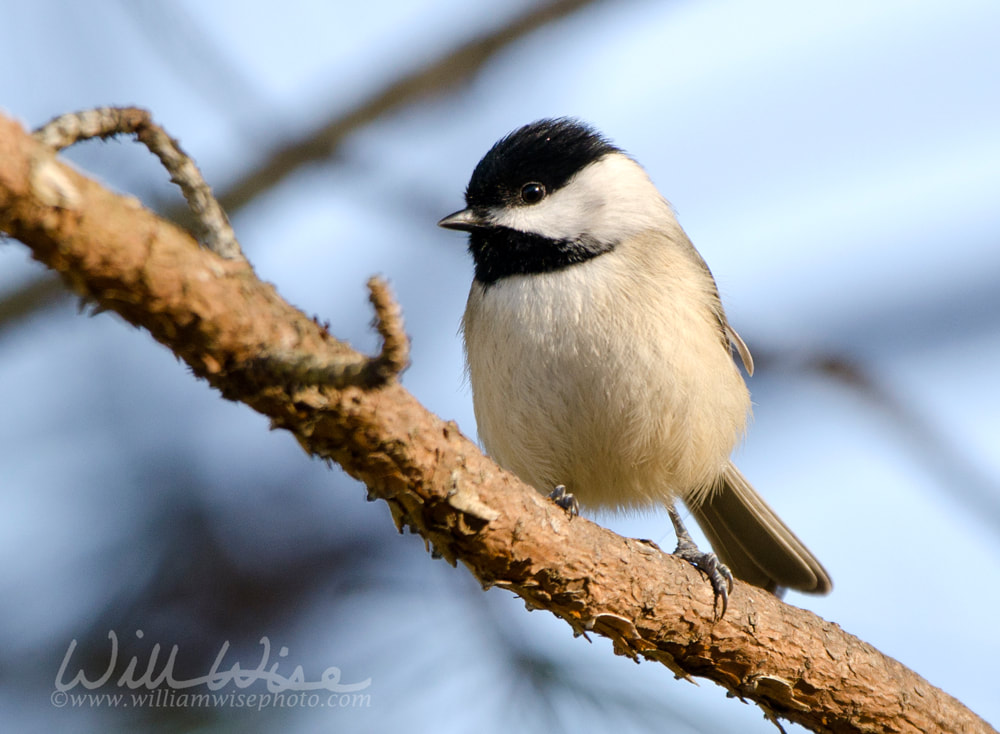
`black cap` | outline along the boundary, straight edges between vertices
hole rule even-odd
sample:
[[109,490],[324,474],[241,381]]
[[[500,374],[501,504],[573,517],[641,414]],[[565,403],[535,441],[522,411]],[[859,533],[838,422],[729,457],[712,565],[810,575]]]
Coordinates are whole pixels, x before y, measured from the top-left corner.
[[578,121],[570,118],[540,120],[521,127],[498,141],[486,154],[476,166],[466,190],[466,205],[473,209],[508,205],[518,202],[522,186],[530,182],[539,182],[550,193],[560,188],[580,170],[607,154],[620,151],[593,129]]

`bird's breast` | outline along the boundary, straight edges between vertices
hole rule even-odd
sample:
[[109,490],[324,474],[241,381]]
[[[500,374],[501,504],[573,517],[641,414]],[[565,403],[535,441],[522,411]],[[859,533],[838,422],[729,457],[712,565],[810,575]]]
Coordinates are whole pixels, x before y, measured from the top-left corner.
[[686,274],[637,273],[619,253],[610,253],[557,272],[506,278],[486,287],[474,282],[462,325],[479,434],[488,454],[528,483],[545,492],[563,483],[584,505],[619,509],[666,501],[713,484],[743,429],[749,404],[747,391],[720,336],[718,322]]

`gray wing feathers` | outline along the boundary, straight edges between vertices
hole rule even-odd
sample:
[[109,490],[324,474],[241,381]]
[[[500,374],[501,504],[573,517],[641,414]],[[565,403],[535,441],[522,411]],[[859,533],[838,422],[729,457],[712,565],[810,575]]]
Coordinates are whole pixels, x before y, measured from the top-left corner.
[[831,590],[832,582],[821,564],[772,510],[731,463],[723,474],[721,486],[690,509],[722,562],[728,566],[735,576],[755,585],[774,591],[778,588],[789,588],[805,592],[823,594]]
[[748,375],[752,376],[754,372],[754,365],[752,356],[746,344],[737,332],[724,320],[724,331],[730,342],[736,349]]

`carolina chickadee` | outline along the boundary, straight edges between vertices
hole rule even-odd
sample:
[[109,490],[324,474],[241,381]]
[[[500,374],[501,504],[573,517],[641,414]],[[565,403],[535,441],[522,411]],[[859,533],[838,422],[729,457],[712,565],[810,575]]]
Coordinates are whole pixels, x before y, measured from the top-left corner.
[[[475,271],[462,326],[479,436],[491,457],[526,482],[570,508],[576,498],[586,507],[619,510],[665,504],[678,534],[678,553],[708,574],[724,611],[732,575],[774,592],[784,587],[821,594],[831,591],[831,580],[822,565],[776,515],[730,461],[730,453],[743,434],[750,409],[750,396],[730,350],[736,349],[748,373],[754,371],[750,352],[726,319],[713,276],[641,166],[591,128],[571,119],[546,119],[524,126],[498,141],[476,166],[465,194],[466,208],[440,220],[439,226],[468,232]],[[702,527],[723,564],[694,546],[672,504],[682,498]]]

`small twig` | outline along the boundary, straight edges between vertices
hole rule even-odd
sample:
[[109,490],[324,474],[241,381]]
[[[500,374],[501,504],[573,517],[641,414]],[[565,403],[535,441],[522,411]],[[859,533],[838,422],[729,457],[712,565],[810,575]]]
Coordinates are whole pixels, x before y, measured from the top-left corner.
[[[155,154],[182,190],[202,232],[200,240],[205,247],[225,258],[245,260],[228,220],[194,162],[164,130],[153,122],[148,111],[136,108],[99,108],[56,117],[33,133],[36,140],[57,151],[80,141],[97,137],[106,138],[121,134],[133,134]],[[382,348],[378,355],[370,358],[362,355],[329,352],[320,356],[310,353],[272,354],[257,361],[257,365],[264,368],[270,377],[301,385],[325,385],[337,388],[353,385],[370,388],[386,384],[406,368],[409,360],[409,342],[404,330],[401,312],[386,283],[374,276],[368,282],[370,300],[375,310],[374,326],[382,338]],[[64,199],[68,195],[60,189],[57,193]]]
[[121,134],[132,134],[157,156],[170,175],[172,181],[179,186],[193,213],[199,230],[198,240],[206,248],[226,259],[245,260],[227,216],[193,161],[180,147],[179,143],[168,135],[164,129],[153,122],[149,111],[137,108],[110,108],[106,107],[60,115],[33,132],[35,139],[58,151],[83,140],[99,137],[103,139]]
[[382,347],[378,356],[348,355],[337,354],[321,356],[309,353],[273,355],[263,361],[269,374],[299,385],[323,385],[340,389],[352,385],[371,389],[383,385],[397,376],[409,365],[409,340],[405,332],[401,311],[386,282],[377,276],[368,279],[369,299],[375,310],[373,325],[383,339]]
[[369,362],[369,370],[372,376],[382,382],[386,381],[400,374],[409,364],[410,341],[405,332],[401,310],[386,281],[374,275],[367,282],[370,301],[375,311],[373,325],[382,338],[383,342],[380,354]]

